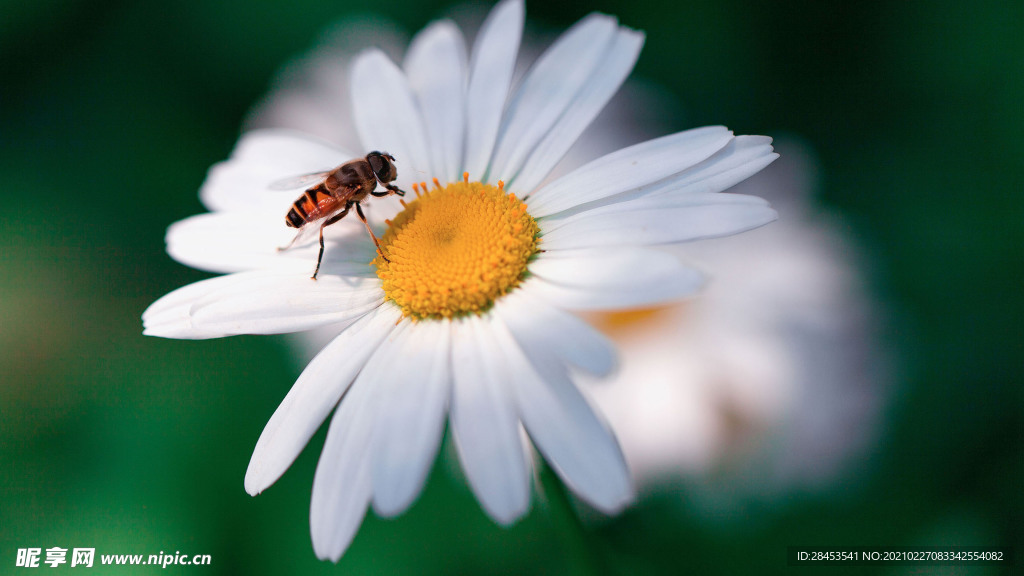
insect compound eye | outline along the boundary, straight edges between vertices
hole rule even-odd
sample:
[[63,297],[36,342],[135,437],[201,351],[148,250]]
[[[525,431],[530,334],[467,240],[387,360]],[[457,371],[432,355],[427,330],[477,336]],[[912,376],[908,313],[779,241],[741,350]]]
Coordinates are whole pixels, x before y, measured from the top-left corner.
[[392,161],[393,157],[386,153],[381,153],[375,151],[367,155],[367,159],[376,177],[382,182],[391,182],[397,178],[397,171]]
[[378,152],[370,152],[366,157],[366,159],[370,164],[372,170],[375,174],[378,173],[382,166],[384,161],[380,153]]

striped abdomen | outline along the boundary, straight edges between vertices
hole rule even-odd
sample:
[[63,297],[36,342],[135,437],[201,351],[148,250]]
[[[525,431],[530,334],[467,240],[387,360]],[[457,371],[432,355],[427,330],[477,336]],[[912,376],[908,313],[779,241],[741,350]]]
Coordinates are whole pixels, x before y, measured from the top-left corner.
[[325,181],[321,183],[307,190],[293,203],[293,207],[289,210],[286,216],[286,224],[290,227],[299,228],[307,222],[316,220],[328,214],[339,202],[328,192]]

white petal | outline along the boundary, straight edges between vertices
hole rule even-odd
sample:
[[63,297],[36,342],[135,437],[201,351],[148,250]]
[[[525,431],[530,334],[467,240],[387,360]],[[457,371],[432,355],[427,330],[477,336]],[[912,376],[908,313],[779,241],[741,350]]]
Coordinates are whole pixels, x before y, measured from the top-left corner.
[[347,161],[365,154],[342,150],[331,144],[308,135],[292,131],[267,129],[248,132],[242,135],[229,160],[213,165],[200,191],[200,199],[210,211],[237,211],[279,208],[283,217],[289,206],[301,192],[295,193],[269,190],[268,185],[281,179],[331,169]]
[[773,151],[771,138],[762,136],[738,136],[727,145],[710,157],[680,173],[648,186],[641,187],[609,199],[614,202],[620,202],[652,199],[658,196],[675,196],[721,192],[726,190],[756,173],[777,159],[779,155]]
[[208,279],[190,284],[166,294],[148,307],[142,316],[145,335],[169,338],[186,339],[204,339],[222,337],[229,334],[219,331],[201,330],[192,325],[190,311],[193,303],[207,294],[245,281],[245,277],[235,274]]
[[326,275],[313,280],[304,274],[269,272],[238,272],[237,277],[245,280],[210,291],[192,302],[189,315],[192,326],[198,330],[228,334],[271,334],[295,332],[344,321],[360,316],[380,305],[385,298],[379,279],[360,277],[346,277]]
[[771,145],[771,138],[762,136],[739,136],[710,158],[679,175],[651,189],[652,194],[690,194],[720,192],[724,191],[755,174],[778,158]]
[[180,263],[203,270],[221,273],[229,273],[263,267],[269,267],[282,263],[284,254],[279,254],[277,248],[286,244],[294,234],[294,230],[290,231],[281,218],[268,211],[233,211],[201,214],[174,223],[167,229],[166,240],[168,254]]
[[586,250],[551,252],[545,252],[528,266],[530,273],[550,281],[568,285],[601,288],[621,287],[650,282],[669,274],[682,266],[674,256],[657,251],[636,249],[618,249],[614,250]]
[[240,334],[263,334],[293,332],[355,318],[376,307],[383,301],[383,293],[377,278],[322,275],[315,282],[304,272],[294,273],[284,268],[235,273],[194,283],[169,293],[150,306],[143,314],[144,335],[186,339],[205,339]]
[[415,182],[428,178],[431,165],[422,120],[415,97],[403,72],[380,50],[373,49],[360,54],[353,63],[351,75],[351,92],[355,122],[361,140],[368,150],[389,151],[396,159],[399,186],[405,189]]
[[721,126],[712,126],[677,133],[639,144],[614,152],[585,165],[532,193],[527,200],[531,214],[535,217],[547,216],[573,207],[605,198],[658,181],[683,171],[700,163],[728,145],[733,138],[729,130]]
[[500,345],[505,354],[522,420],[533,442],[570,489],[584,500],[605,513],[615,514],[632,500],[634,494],[629,472],[622,453],[610,429],[598,416],[565,372],[564,367],[546,362],[519,348],[509,335],[501,330],[496,330]]
[[[290,243],[296,234],[296,230],[285,226],[283,214],[275,212],[234,211],[201,214],[176,222],[168,229],[166,240],[168,254],[179,262],[200,269],[214,272],[227,273],[263,268],[282,268],[313,273],[319,249],[315,230],[311,230],[310,241],[281,250]],[[362,223],[353,217],[345,219],[325,229],[325,255],[322,270],[337,274],[366,276],[374,274],[368,263],[374,258],[374,247]]]
[[379,409],[373,440],[374,451],[373,460],[374,509],[382,516],[394,516],[403,512],[411,505],[422,489],[441,443],[451,388],[450,365],[451,361],[450,320],[417,322],[404,333],[403,341],[395,352],[395,361],[388,376],[375,384],[385,400]]
[[[759,227],[777,219],[777,214],[764,200],[759,197],[719,193],[684,196],[677,199],[676,206],[661,206],[638,208],[625,206],[620,211],[584,212],[573,217],[554,230],[543,234],[543,242],[545,250],[555,250],[659,244],[697,240],[734,234]],[[688,205],[678,200],[690,200]]]
[[286,170],[295,171],[299,174],[315,171],[318,166],[335,167],[331,163],[337,155],[347,153],[335,145],[312,135],[285,129],[259,129],[242,134],[231,155],[230,161],[254,167],[270,165]]
[[394,375],[394,361],[398,356],[401,334],[409,329],[411,322],[405,320],[380,343],[344,398],[332,421],[314,479],[310,518],[314,549],[319,557],[337,561],[350,543],[364,514],[372,492],[372,463],[374,423],[388,400],[381,396],[377,383]]
[[337,562],[351,543],[361,523],[369,504],[372,488],[370,465],[370,442],[374,401],[371,382],[362,382],[360,386],[353,386],[333,417],[314,477],[310,510],[310,526],[312,543],[317,557]]
[[523,0],[503,0],[493,8],[479,31],[473,49],[466,103],[467,123],[465,168],[473,179],[483,179],[494,147],[504,107],[510,89],[523,28],[525,13]]
[[687,208],[715,205],[770,206],[768,202],[760,197],[741,194],[698,191],[692,193],[685,187],[679,191],[665,191],[632,196],[628,200],[600,202],[586,207],[579,207],[550,216],[537,219],[542,236],[560,230],[565,227],[592,217],[624,214],[635,211],[677,210]]
[[511,182],[529,155],[570,105],[590,78],[601,67],[601,60],[615,36],[617,26],[614,18],[596,13],[588,16],[569,29],[538,59],[509,103],[499,135],[493,162],[488,172],[490,181],[501,180]]
[[[668,208],[692,202],[686,197],[693,196],[693,202],[704,203],[697,198],[724,191],[756,173],[778,158],[771,145],[771,138],[760,136],[740,136],[734,138],[725,146],[708,158],[670,177],[543,217],[542,228],[549,231],[555,229],[559,224],[585,212],[596,214],[635,208]],[[531,214],[535,212],[531,204]]]
[[258,494],[275,482],[291,464],[347,389],[372,352],[394,330],[396,320],[402,315],[394,306],[381,306],[356,322],[331,341],[307,366],[268,422],[257,443],[245,476],[245,490],[252,495]]
[[460,458],[471,488],[484,509],[493,520],[504,525],[511,524],[528,510],[530,495],[530,473],[524,451],[508,374],[502,362],[502,353],[484,320],[474,316],[468,316],[452,323],[453,367],[453,390],[451,412],[452,432]]
[[512,184],[511,188],[525,192],[533,190],[543,181],[613,96],[633,69],[644,42],[643,33],[620,27],[605,55],[601,57],[601,66],[590,78],[577,97],[542,140],[538,143]]
[[659,304],[692,295],[700,289],[704,282],[701,273],[682,265],[675,257],[665,253],[642,249],[620,249],[614,250],[547,251],[528,267],[534,276],[523,283],[521,289],[538,296],[559,307],[572,310],[617,309]]
[[459,29],[450,21],[440,21],[432,24],[415,36],[411,44],[404,65],[410,86],[416,95],[423,116],[432,168],[431,175],[440,178],[442,182],[452,181],[459,178],[463,154],[465,95],[467,79],[467,59],[464,39]]
[[532,358],[542,358],[546,361],[561,364],[567,363],[599,376],[607,375],[615,366],[616,354],[613,344],[599,332],[577,317],[553,307],[521,290],[511,292],[494,304],[494,312],[506,325],[525,352]]

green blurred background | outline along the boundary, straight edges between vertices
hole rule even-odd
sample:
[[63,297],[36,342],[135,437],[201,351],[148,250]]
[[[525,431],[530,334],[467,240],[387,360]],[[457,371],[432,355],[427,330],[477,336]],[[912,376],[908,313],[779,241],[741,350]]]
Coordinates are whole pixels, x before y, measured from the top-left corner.
[[[175,263],[164,253],[163,235],[169,223],[202,211],[196,193],[209,165],[228,156],[248,108],[265,93],[278,67],[308,48],[327,24],[351,15],[382,14],[412,33],[450,7],[444,2],[345,3],[313,0],[193,2],[2,0],[0,9],[0,573],[13,573],[17,547],[95,547],[99,553],[211,553],[212,567],[169,567],[168,572],[221,574],[344,573],[396,574],[579,573],[589,568],[560,520],[541,504],[510,531],[491,524],[462,483],[439,464],[421,501],[396,521],[369,517],[339,566],[315,560],[308,534],[309,492],[323,431],[277,484],[255,500],[242,490],[243,473],[261,429],[301,369],[279,337],[244,337],[198,342],[143,338],[139,316],[146,306],[167,291],[208,276]],[[616,573],[768,574],[810,569],[786,567],[785,546],[800,544],[964,544],[1014,546],[1024,554],[1024,446],[1022,442],[1024,285],[1024,4],[1017,2],[887,2],[695,0],[678,4],[634,0],[527,4],[528,20],[543,27],[562,29],[592,10],[608,11],[649,36],[635,76],[661,83],[685,107],[685,124],[664,126],[666,131],[724,122],[739,133],[800,135],[816,152],[820,163],[818,201],[835,212],[870,255],[873,296],[885,305],[884,343],[898,366],[898,394],[887,407],[880,444],[852,477],[821,493],[750,506],[740,522],[714,522],[677,491],[647,498],[615,520],[588,528],[586,544]]]

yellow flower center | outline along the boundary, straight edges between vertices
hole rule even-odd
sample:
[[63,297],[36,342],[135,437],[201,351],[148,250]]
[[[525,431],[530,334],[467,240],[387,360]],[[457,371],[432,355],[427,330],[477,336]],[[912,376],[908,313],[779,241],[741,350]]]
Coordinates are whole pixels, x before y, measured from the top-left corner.
[[495,300],[515,287],[525,277],[528,260],[537,253],[539,227],[527,211],[527,205],[513,195],[505,193],[501,181],[497,186],[469,181],[466,173],[463,180],[441,187],[435,178],[435,189],[413,185],[418,199],[403,205],[405,209],[389,222],[389,228],[381,240],[381,252],[374,261],[387,298],[399,306],[405,315],[417,319],[451,317],[486,311]]

